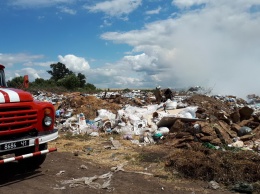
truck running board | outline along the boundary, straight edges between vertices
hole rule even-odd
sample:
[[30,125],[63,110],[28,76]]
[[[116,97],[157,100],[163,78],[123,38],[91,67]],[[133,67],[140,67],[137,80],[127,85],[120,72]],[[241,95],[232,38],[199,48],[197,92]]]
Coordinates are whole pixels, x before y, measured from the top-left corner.
[[21,160],[27,158],[29,158],[45,154],[52,152],[57,151],[57,148],[51,148],[44,150],[35,152],[22,155],[8,158],[1,160],[0,159],[0,164],[8,163],[9,162]]

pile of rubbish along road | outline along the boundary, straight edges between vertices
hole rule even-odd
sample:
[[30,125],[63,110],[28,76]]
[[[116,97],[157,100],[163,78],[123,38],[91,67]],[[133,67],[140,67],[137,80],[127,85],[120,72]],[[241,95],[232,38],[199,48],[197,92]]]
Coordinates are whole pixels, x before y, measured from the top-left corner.
[[[161,141],[168,141],[172,147],[189,147],[191,142],[197,142],[204,143],[217,149],[224,145],[260,152],[260,121],[259,106],[251,105],[242,99],[238,99],[234,96],[209,96],[197,94],[190,96],[176,96],[172,99],[157,105],[153,93],[142,93],[138,91],[132,94],[123,95],[119,93],[107,95],[97,95],[91,96],[78,93],[70,93],[61,95],[57,95],[48,93],[39,93],[33,96],[35,99],[52,102],[56,109],[56,126],[59,130],[71,132],[73,134],[87,134],[91,136],[99,136],[100,133],[116,133],[121,134],[123,138],[138,144],[152,144]],[[139,137],[138,141],[136,137]]]

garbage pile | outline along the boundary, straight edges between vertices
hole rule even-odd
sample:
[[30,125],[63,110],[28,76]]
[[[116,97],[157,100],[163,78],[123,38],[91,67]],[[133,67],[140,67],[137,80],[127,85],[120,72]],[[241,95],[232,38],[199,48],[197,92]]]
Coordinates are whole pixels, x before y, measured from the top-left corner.
[[135,92],[119,93],[106,94],[84,95],[78,92],[57,95],[50,93],[39,93],[34,95],[35,99],[52,102],[56,109],[56,125],[62,131],[67,131],[73,134],[87,134],[93,136],[98,136],[102,133],[116,133],[121,135],[123,139],[130,140],[134,143],[143,144],[166,143],[174,147],[190,147],[195,142],[209,145],[215,148],[218,148],[224,145],[259,151],[260,137],[260,115],[257,107],[252,106],[245,101],[234,96],[223,96],[217,95],[213,96],[209,96],[198,94],[194,94],[190,96],[175,96],[172,100],[168,100],[159,104],[155,104],[155,99],[153,93],[147,92],[133,91]]
[[209,143],[218,148],[219,146],[226,145],[243,148],[244,149],[258,149],[260,136],[259,116],[253,108],[248,107],[246,101],[233,97],[235,100],[224,100],[228,97],[222,97],[216,98],[215,96],[211,97],[203,95],[194,95],[184,100],[188,104],[194,106],[198,106],[196,113],[197,118],[207,120],[205,121],[197,121],[193,123],[182,121],[179,119],[171,126],[170,131],[174,133],[173,137],[175,140],[171,143],[177,147],[189,146],[188,142],[192,142]]
[[[196,93],[176,95],[171,99],[158,104],[155,99],[154,94],[150,92],[141,92],[137,91],[123,93],[122,92],[108,93],[104,96],[105,93],[88,95],[82,94],[78,92],[59,95],[50,93],[41,93],[35,94],[35,98],[53,103],[56,109],[56,126],[60,132],[65,134],[70,133],[73,135],[87,135],[97,139],[96,137],[105,134],[111,141],[111,145],[104,148],[120,149],[122,141],[128,143],[135,144],[139,146],[144,146],[141,151],[148,150],[155,148],[148,145],[159,145],[154,152],[158,153],[157,148],[160,148],[160,155],[164,156],[165,162],[165,167],[169,168],[169,172],[177,173],[181,176],[205,180],[215,183],[233,184],[236,183],[255,183],[253,190],[260,191],[259,185],[260,137],[260,117],[259,106],[255,97],[253,104],[233,96],[224,96],[218,95],[210,96]],[[81,183],[83,179],[74,179],[64,183],[68,184]],[[110,134],[117,134],[122,140],[114,140]],[[235,192],[242,188],[234,187]],[[93,177],[82,177],[84,180]],[[238,152],[237,150],[251,150]],[[176,149],[178,148],[190,148],[188,149]],[[148,152],[149,156],[153,152]]]

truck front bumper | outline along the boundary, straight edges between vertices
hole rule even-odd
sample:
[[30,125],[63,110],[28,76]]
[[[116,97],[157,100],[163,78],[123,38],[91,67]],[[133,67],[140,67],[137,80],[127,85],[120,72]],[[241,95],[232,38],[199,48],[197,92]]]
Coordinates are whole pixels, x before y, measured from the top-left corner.
[[57,148],[51,148],[49,149],[48,149],[40,151],[35,152],[22,155],[21,155],[14,157],[7,158],[0,160],[0,165],[3,164],[15,161],[23,160],[24,159],[33,157],[46,154],[52,152],[57,151]]
[[43,144],[56,139],[58,136],[58,131],[59,130],[55,129],[54,130],[38,134],[37,136],[33,137],[26,137],[17,139],[10,141],[0,141],[0,155],[3,155],[7,153],[11,153],[16,151],[16,150],[24,148],[33,146],[37,146],[41,144]]

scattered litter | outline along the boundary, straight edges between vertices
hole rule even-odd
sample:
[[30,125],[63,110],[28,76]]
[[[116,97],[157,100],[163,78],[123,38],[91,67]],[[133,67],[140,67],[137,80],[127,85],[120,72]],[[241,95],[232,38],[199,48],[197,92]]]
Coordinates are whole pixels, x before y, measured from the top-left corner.
[[[113,174],[119,171],[127,172],[132,173],[136,173],[146,175],[153,176],[153,174],[144,172],[126,171],[122,167],[126,164],[121,164],[115,167],[112,167],[110,172],[103,174],[99,176],[87,177],[85,177],[74,179],[69,180],[61,181],[61,184],[66,185],[68,184],[70,188],[71,187],[72,188],[80,186],[88,186],[89,188],[98,189],[106,189],[110,191],[114,189],[115,188],[110,187],[110,183],[112,179]],[[103,182],[100,181],[104,180],[103,181]]]
[[[111,178],[113,174],[114,173],[110,172],[99,176],[88,177],[84,177],[70,180],[62,181],[61,180],[61,184],[65,185],[67,184],[72,188],[79,186],[83,186],[85,185],[89,187],[89,188],[98,189],[106,189],[111,190],[113,189],[109,187],[110,185]],[[97,180],[104,180],[104,182],[102,183],[98,183]]]
[[215,181],[210,181],[209,184],[209,188],[216,190],[220,188],[219,184]]
[[85,165],[81,165],[80,168],[81,169],[87,169],[89,168]]
[[120,142],[117,140],[111,140],[111,142],[113,146],[111,149],[119,149],[121,146]]
[[233,143],[228,145],[229,147],[233,147],[240,148],[244,147],[244,142],[239,139],[241,138],[234,138],[233,140],[234,142]]
[[59,176],[65,173],[65,171],[63,170],[58,173],[55,175]]
[[251,132],[252,130],[250,127],[244,126],[240,128],[238,132],[238,135],[241,136],[245,135]]
[[59,187],[57,184],[56,186],[52,188],[55,190],[65,190],[67,188],[65,186]]
[[244,183],[239,183],[235,185],[232,189],[233,190],[240,193],[253,193],[254,189],[252,184]]
[[98,137],[99,135],[99,133],[97,132],[92,132],[88,135],[95,137]]

